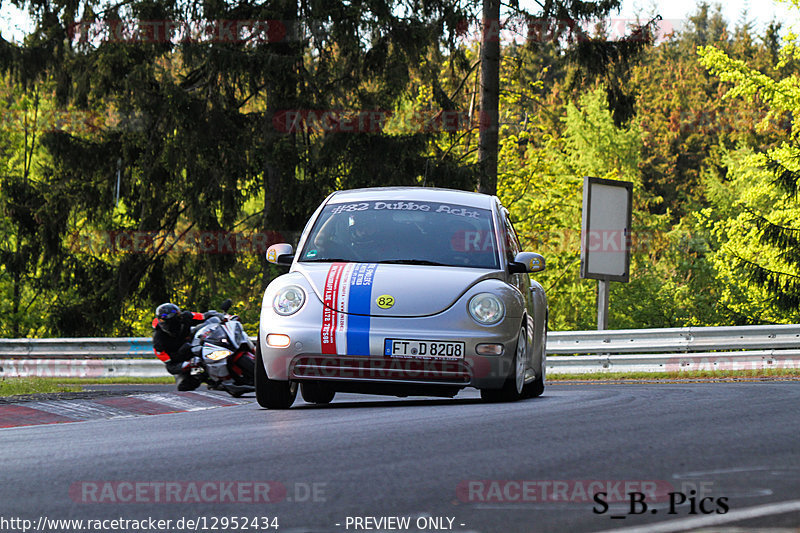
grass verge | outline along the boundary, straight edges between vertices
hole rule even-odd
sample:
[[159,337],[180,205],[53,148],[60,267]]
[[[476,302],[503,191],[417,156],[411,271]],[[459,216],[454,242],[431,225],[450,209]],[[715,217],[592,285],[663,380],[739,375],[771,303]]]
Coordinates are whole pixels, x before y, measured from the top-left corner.
[[111,378],[63,378],[41,377],[6,377],[0,378],[0,397],[43,393],[78,392],[82,390],[82,385],[105,384],[174,384],[174,377],[170,376],[150,378],[119,377]]
[[78,384],[82,385],[97,384],[174,384],[175,380],[174,376],[169,375],[161,377],[143,378],[125,377],[91,378],[52,378],[63,384]]
[[0,397],[29,394],[67,392],[75,392],[80,391],[83,387],[73,384],[63,384],[58,380],[50,378],[33,377],[15,378],[4,378],[0,379]]
[[729,370],[708,370],[669,372],[600,372],[580,374],[568,374],[548,373],[547,378],[548,382],[569,381],[590,381],[594,380],[611,381],[642,380],[667,380],[672,381],[695,380],[723,380],[727,381],[784,378],[800,379],[800,369],[777,369]]

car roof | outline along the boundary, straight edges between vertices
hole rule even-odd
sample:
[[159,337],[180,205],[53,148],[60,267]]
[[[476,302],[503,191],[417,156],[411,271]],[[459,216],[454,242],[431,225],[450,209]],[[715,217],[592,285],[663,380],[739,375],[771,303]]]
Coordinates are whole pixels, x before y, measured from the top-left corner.
[[421,201],[449,203],[471,207],[487,209],[492,209],[495,197],[485,194],[468,191],[428,187],[378,187],[347,190],[334,192],[329,198],[327,203],[332,204],[366,201]]

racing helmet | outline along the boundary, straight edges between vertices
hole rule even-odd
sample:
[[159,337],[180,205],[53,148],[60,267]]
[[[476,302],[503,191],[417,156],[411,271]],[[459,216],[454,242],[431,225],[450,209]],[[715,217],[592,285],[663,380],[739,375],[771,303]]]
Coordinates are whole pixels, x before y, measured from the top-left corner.
[[171,336],[175,336],[181,329],[181,311],[179,307],[172,303],[163,303],[157,307],[155,314],[157,319],[158,327]]

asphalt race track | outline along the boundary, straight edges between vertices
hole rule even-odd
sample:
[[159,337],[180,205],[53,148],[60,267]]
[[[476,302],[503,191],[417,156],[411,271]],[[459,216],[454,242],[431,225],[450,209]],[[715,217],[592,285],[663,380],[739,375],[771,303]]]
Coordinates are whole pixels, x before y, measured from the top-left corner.
[[[340,394],[330,406],[311,406],[299,400],[290,411],[262,411],[255,402],[187,412],[0,429],[0,531],[83,531],[265,531],[410,531],[505,532],[684,531],[752,531],[755,527],[787,532],[800,526],[800,382],[763,382],[720,384],[604,384],[549,385],[543,397],[511,404],[483,404],[475,391],[464,391],[455,399],[402,399]],[[52,522],[68,519],[84,520],[78,525]]]

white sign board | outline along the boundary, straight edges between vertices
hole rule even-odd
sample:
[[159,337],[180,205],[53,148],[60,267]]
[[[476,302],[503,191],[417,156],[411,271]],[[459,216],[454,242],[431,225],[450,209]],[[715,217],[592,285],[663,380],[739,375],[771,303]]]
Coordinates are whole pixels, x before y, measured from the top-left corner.
[[628,182],[589,177],[584,177],[581,246],[581,277],[602,280],[629,282],[631,220],[633,184]]

